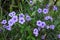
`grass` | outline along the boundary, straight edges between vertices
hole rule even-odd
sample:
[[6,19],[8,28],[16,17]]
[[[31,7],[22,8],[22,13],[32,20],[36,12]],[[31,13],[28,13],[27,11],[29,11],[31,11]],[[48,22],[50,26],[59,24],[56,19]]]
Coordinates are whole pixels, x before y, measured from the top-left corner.
[[[34,5],[29,4],[29,0],[25,1],[27,0],[7,0],[3,1],[5,0],[0,0],[0,22],[4,19],[9,20],[10,18],[8,15],[10,12],[15,11],[17,16],[18,14],[22,13],[26,14],[27,13],[31,16],[32,20],[30,22],[26,22],[22,25],[17,22],[17,23],[13,25],[12,30],[10,31],[7,30],[2,27],[4,25],[0,24],[0,28],[2,31],[0,33],[0,40],[41,40],[41,35],[44,35],[42,34],[46,35],[45,40],[60,40],[60,39],[57,38],[57,36],[60,32],[60,8],[59,3],[56,4],[58,8],[58,11],[53,11],[51,8],[48,14],[46,15],[51,15],[54,19],[54,21],[53,22],[47,21],[44,20],[44,16],[47,16],[43,14],[38,14],[37,11],[38,8],[43,8],[41,9],[45,8],[46,4],[49,4],[53,1],[51,0],[51,2],[46,0],[42,2],[40,2],[37,0],[36,3],[32,4]],[[33,33],[33,29],[36,28],[37,28],[36,23],[37,19],[38,21],[39,19],[46,22],[48,24],[46,25],[53,24],[56,26],[54,30],[49,30],[51,29],[46,30],[48,29],[42,29],[40,32],[39,30],[39,34],[38,37],[35,37]],[[32,10],[29,9],[32,8]],[[54,5],[49,5],[52,6]],[[58,2],[60,2],[59,0]],[[34,1],[33,0],[33,2],[34,2]],[[50,8],[50,7],[49,6],[49,8]]]

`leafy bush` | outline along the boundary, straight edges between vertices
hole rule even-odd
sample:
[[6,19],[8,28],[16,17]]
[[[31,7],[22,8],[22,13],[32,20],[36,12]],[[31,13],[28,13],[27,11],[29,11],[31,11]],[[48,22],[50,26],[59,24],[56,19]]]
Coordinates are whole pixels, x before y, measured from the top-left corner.
[[59,6],[60,0],[0,0],[0,40],[43,40],[41,39],[46,40],[60,40],[60,4]]

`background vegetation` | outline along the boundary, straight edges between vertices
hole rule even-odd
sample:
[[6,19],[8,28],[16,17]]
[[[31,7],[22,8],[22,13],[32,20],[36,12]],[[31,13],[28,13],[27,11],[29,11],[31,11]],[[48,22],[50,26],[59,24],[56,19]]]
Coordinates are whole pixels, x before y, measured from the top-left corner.
[[[38,0],[33,0],[33,4],[31,4],[33,5],[29,4],[29,0],[0,0],[0,22],[4,19],[9,20],[10,18],[8,15],[10,12],[15,11],[17,16],[18,14],[23,13],[25,13],[23,14],[27,13],[32,17],[30,18],[34,18],[29,22],[26,22],[26,23],[22,25],[18,23],[14,24],[11,31],[5,30],[2,26],[2,24],[0,24],[0,31],[1,29],[0,34],[0,40],[41,40],[41,35],[45,34],[44,35],[46,34],[46,36],[45,40],[59,40],[57,37],[57,36],[60,32],[60,0],[57,0],[57,3],[55,5],[57,5],[58,9],[58,11],[53,11],[51,8],[54,4],[54,1],[52,0],[47,1],[49,0],[42,0],[44,1]],[[47,3],[48,4],[51,6],[49,7],[50,9],[49,14],[46,15],[52,15],[51,16],[55,19],[54,20],[53,22],[47,22],[45,23],[54,24],[56,26],[54,30],[50,30],[44,29],[39,32],[39,36],[37,37],[36,38],[33,34],[33,30],[36,26],[37,28],[36,23],[36,22],[39,18],[39,16],[40,16],[40,19],[43,20],[43,18],[45,15],[38,15],[39,14],[35,11],[39,8],[45,8]],[[41,2],[40,3],[40,1],[41,1]],[[32,10],[31,11],[31,9],[32,9]]]

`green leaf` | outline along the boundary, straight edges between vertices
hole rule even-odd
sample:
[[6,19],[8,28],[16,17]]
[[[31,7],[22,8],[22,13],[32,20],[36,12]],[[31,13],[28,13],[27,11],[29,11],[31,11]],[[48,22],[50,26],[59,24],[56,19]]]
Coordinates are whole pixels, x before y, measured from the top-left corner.
[[35,40],[35,38],[33,37],[30,38],[33,40]]
[[58,0],[57,5],[58,6],[60,6],[60,0]]
[[43,0],[39,0],[39,2],[43,2]]
[[55,20],[54,25],[56,26],[60,23],[59,20]]
[[32,16],[37,15],[35,13],[37,12],[35,11],[30,15]]
[[54,0],[49,0],[49,6],[52,6],[54,2],[52,1]]
[[29,35],[27,38],[27,40],[31,38]]
[[58,24],[57,29],[60,30],[60,25],[59,26]]

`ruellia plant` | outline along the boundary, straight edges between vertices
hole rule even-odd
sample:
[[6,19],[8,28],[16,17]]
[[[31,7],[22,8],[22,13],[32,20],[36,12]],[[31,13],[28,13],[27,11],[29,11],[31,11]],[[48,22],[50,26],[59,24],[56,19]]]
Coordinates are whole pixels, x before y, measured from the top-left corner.
[[58,0],[0,0],[0,40],[60,40],[60,4],[59,6],[60,1]]

